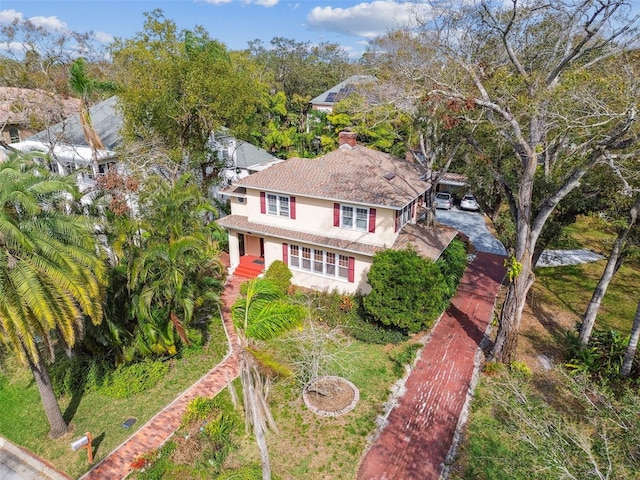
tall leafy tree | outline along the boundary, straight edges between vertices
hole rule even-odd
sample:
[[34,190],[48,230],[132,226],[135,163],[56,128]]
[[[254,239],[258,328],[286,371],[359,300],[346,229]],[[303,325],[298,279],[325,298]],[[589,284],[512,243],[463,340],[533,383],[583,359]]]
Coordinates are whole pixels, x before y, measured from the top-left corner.
[[102,321],[105,272],[104,260],[99,256],[94,223],[89,218],[70,214],[65,211],[68,200],[79,194],[77,188],[69,179],[49,176],[48,171],[37,164],[34,159],[24,154],[13,153],[7,161],[0,162],[0,340],[15,352],[20,359],[30,368],[39,391],[51,429],[50,434],[53,438],[63,435],[68,428],[57,403],[47,370],[46,359],[53,359],[56,342],[62,342],[63,346],[73,346],[82,332],[85,316],[95,323]]
[[[423,63],[424,80],[427,96],[471,105],[483,113],[477,121],[486,124],[506,141],[511,153],[499,167],[486,155],[487,168],[508,205],[514,226],[513,252],[508,264],[510,282],[503,305],[493,354],[497,360],[508,362],[515,357],[519,329],[527,294],[534,281],[535,251],[542,232],[555,210],[578,185],[590,169],[631,148],[637,139],[638,82],[637,63],[627,49],[638,37],[638,17],[630,17],[630,3],[626,0],[587,0],[558,3],[513,0],[507,3],[487,0],[456,10],[444,10],[429,18],[422,18],[424,27],[420,32],[425,43],[434,46],[434,54]],[[479,147],[492,140],[475,135],[474,139]]]
[[167,177],[174,178],[187,171],[199,171],[203,164],[213,159],[209,141],[212,132],[225,127],[242,140],[248,137],[253,123],[260,92],[255,86],[254,78],[243,70],[243,64],[235,64],[223,44],[210,38],[204,29],[197,27],[193,30],[178,31],[175,22],[165,19],[161,9],[146,14],[143,31],[130,39],[116,41],[112,49],[113,60],[117,70],[116,79],[119,85],[119,99],[124,121],[125,140],[130,143],[143,143],[147,147],[136,152],[129,163],[148,169],[148,160]]

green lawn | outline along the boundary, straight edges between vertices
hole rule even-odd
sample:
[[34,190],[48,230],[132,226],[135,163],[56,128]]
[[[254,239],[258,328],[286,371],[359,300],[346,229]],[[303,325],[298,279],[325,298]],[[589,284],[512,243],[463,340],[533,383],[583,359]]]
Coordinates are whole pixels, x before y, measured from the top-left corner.
[[[399,377],[402,371],[394,359],[411,362],[415,356],[416,349],[406,343],[393,346],[373,345],[355,341],[340,353],[348,363],[340,362],[343,366],[334,365],[331,372],[348,378],[359,388],[360,400],[354,410],[340,417],[321,417],[308,410],[302,401],[302,386],[291,378],[278,380],[272,385],[270,405],[279,431],[266,434],[273,478],[280,480],[308,479],[321,480],[354,479],[369,436],[376,430],[375,420],[382,411],[382,406],[389,396],[389,388]],[[154,478],[189,480],[205,478],[261,478],[253,476],[243,477],[227,476],[238,469],[259,466],[260,460],[257,447],[251,435],[245,435],[242,426],[239,434],[234,435],[235,446],[224,463],[224,470],[219,477],[214,465],[208,465],[202,453],[194,457],[193,449],[211,452],[210,448],[186,444],[185,432],[178,432],[177,446],[173,453],[162,456],[161,465],[155,465],[146,472],[138,472],[131,478],[143,480]],[[278,350],[282,353],[286,345],[270,344],[272,350]],[[225,390],[220,396],[222,400],[229,397]],[[239,382],[235,381],[237,392],[241,394]],[[190,460],[185,464],[185,457]]]
[[[213,319],[210,329],[211,340],[200,353],[186,358],[169,360],[172,364],[169,373],[152,389],[125,399],[110,398],[95,392],[83,395],[79,400],[66,397],[59,400],[63,414],[70,407],[65,417],[72,412],[72,432],[59,439],[53,440],[48,437],[48,425],[37,390],[28,369],[16,364],[14,360],[8,358],[0,371],[0,434],[15,443],[23,446],[49,461],[59,469],[74,477],[78,477],[88,469],[85,451],[72,452],[68,444],[75,438],[90,430],[94,438],[95,462],[99,461],[165,406],[221,360],[226,353],[228,345],[220,319]],[[138,420],[131,431],[121,427],[122,422],[131,417]]]

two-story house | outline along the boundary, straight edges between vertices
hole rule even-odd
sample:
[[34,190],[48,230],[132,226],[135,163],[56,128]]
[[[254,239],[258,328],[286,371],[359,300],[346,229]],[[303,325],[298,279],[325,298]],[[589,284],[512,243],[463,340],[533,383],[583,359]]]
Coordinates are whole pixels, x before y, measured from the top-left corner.
[[283,260],[293,272],[293,284],[319,290],[337,290],[347,293],[368,292],[367,274],[375,253],[387,248],[400,249],[412,245],[419,254],[435,260],[458,233],[447,227],[428,227],[416,222],[420,215],[424,195],[429,186],[419,165],[358,145],[355,132],[340,132],[340,148],[323,156],[313,159],[293,158],[239,180],[228,190],[231,200],[231,214],[217,222],[228,231],[231,271],[237,269],[244,257],[268,267],[275,260]]

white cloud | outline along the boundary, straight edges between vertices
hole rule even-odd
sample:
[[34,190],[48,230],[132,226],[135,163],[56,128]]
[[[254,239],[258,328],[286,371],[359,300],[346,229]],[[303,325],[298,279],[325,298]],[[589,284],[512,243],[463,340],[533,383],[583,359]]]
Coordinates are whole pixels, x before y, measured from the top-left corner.
[[16,19],[19,21],[23,19],[23,15],[21,12],[17,12],[16,10],[11,9],[9,10],[4,10],[0,11],[0,24],[8,24],[12,23]]
[[[263,6],[266,7],[270,7],[274,6],[278,4],[280,0],[238,0],[247,5],[252,4]],[[235,0],[202,0],[207,3],[216,5],[221,4],[225,4],[230,3]]]
[[106,44],[110,43],[114,41],[114,36],[111,34],[99,31],[95,31],[97,32],[94,32],[94,37],[97,41],[101,43]]
[[307,16],[307,21],[310,27],[319,30],[327,30],[348,35],[372,38],[385,33],[390,29],[411,24],[419,8],[425,9],[425,5],[420,6],[414,3],[404,2],[399,2],[395,0],[378,0],[371,2],[364,2],[347,8],[321,7],[314,7]]
[[15,54],[19,54],[23,53],[27,51],[26,45],[20,42],[0,42],[0,51],[11,52]]
[[277,5],[279,2],[279,0],[255,0],[252,2],[258,5],[264,6],[268,8]]
[[54,16],[47,17],[39,16],[31,17],[28,20],[38,27],[41,27],[47,30],[56,31],[63,31],[67,30],[67,25]]

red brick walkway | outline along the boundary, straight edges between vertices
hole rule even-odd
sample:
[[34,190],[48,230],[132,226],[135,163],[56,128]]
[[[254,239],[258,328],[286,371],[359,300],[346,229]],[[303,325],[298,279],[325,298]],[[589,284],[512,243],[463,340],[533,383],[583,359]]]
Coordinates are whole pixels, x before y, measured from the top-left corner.
[[231,277],[225,286],[222,296],[224,325],[231,347],[230,353],[215,367],[160,412],[105,458],[91,470],[81,477],[82,480],[116,480],[125,478],[132,471],[130,463],[140,455],[163,445],[179,427],[183,415],[189,402],[197,396],[212,398],[227,386],[227,382],[233,379],[238,375],[237,340],[231,321],[229,309],[237,297],[240,284],[247,280],[239,277]]
[[413,370],[407,379],[404,393],[388,416],[386,425],[361,462],[357,480],[429,480],[442,478],[445,462],[453,444],[459,420],[467,402],[476,366],[476,356],[493,314],[495,299],[505,273],[503,265],[504,257],[486,253],[478,253],[474,261],[469,265],[450,307],[436,325]]

